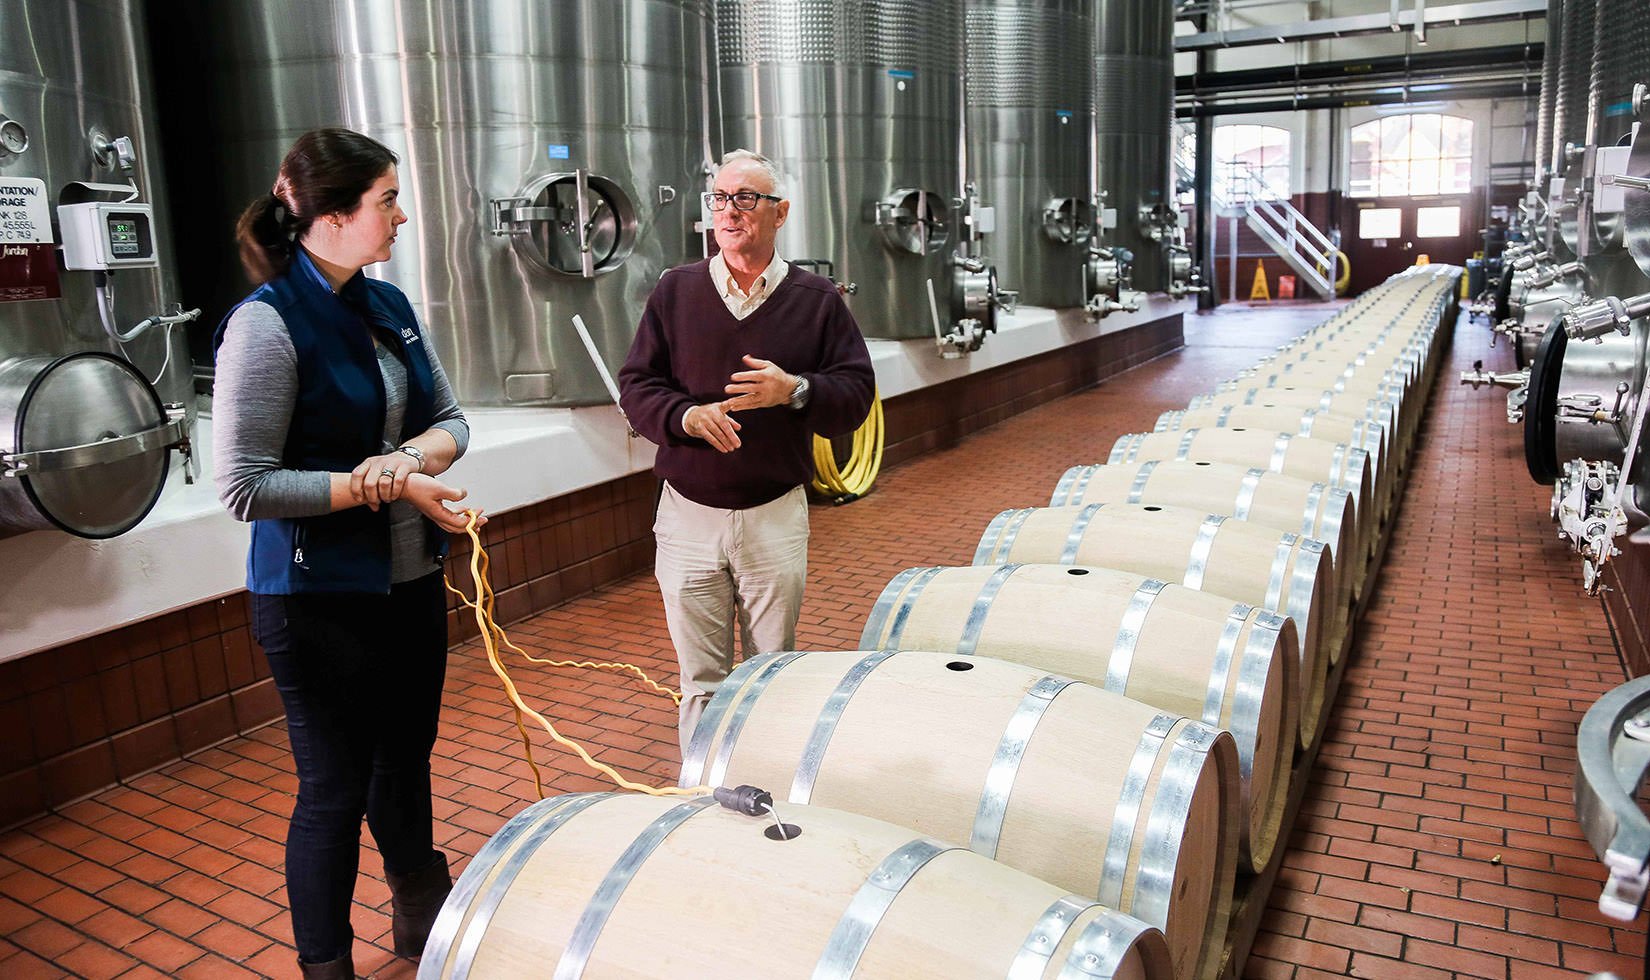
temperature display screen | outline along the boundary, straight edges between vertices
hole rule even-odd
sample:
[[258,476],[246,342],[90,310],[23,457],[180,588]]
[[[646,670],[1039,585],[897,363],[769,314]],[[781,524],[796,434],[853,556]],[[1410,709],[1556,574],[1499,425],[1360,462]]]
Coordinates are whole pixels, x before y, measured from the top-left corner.
[[140,238],[139,223],[134,217],[113,217],[108,218],[108,229],[111,254],[116,257],[135,257],[143,254],[143,244]]

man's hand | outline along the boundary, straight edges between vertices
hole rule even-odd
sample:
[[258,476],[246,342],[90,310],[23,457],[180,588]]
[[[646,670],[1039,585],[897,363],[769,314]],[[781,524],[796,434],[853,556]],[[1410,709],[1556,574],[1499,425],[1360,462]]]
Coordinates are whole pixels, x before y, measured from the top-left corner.
[[745,354],[742,361],[752,369],[731,374],[730,382],[724,389],[731,397],[722,403],[724,411],[736,411],[787,405],[798,379],[771,362]]
[[695,405],[687,411],[682,420],[683,429],[690,436],[703,439],[719,452],[726,453],[732,452],[742,444],[736,432],[742,428],[741,424],[727,415],[727,402]]

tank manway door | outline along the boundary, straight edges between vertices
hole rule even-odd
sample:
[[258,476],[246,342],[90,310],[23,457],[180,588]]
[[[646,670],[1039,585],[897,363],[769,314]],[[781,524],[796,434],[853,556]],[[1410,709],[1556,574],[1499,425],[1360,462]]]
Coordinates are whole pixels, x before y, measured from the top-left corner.
[[621,267],[634,249],[637,233],[637,217],[632,199],[614,181],[581,168],[574,171],[542,175],[529,182],[520,196],[492,200],[493,234],[509,236],[516,251],[534,265],[551,272],[589,279]]
[[874,222],[882,232],[889,248],[921,256],[935,253],[945,246],[949,238],[946,196],[922,189],[902,188],[894,191],[875,205]]
[[179,447],[188,453],[188,428],[183,408],[166,409],[151,386],[128,362],[100,352],[81,352],[62,357],[21,357],[0,362],[0,532],[56,528],[87,538],[110,538],[139,524],[158,500],[168,472],[170,448]]
[[1051,198],[1043,205],[1043,230],[1050,240],[1059,244],[1083,245],[1087,243],[1091,234],[1093,219],[1092,208],[1086,200],[1074,197]]

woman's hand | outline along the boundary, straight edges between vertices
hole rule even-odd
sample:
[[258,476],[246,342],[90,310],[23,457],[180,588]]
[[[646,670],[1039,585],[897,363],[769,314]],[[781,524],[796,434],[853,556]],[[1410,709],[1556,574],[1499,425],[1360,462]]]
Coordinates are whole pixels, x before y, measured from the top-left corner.
[[421,472],[420,463],[410,455],[396,450],[386,454],[370,457],[358,465],[350,474],[350,491],[353,498],[375,510],[382,504],[401,499],[405,492],[408,478]]
[[[405,480],[400,496],[449,533],[463,533],[468,526],[469,516],[467,512],[449,509],[445,503],[462,501],[468,495],[466,490],[449,486],[432,477],[414,473]],[[483,526],[488,519],[477,510],[476,528]]]

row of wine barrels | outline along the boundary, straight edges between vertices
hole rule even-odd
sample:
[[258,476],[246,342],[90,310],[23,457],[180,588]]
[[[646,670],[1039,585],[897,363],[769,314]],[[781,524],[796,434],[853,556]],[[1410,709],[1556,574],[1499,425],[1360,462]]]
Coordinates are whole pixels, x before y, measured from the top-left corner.
[[1308,748],[1315,738],[1328,669],[1339,659],[1347,628],[1346,607],[1338,602],[1334,558],[1320,541],[1263,525],[1189,508],[1119,503],[1095,503],[1079,506],[1017,509],[1002,512],[989,523],[976,549],[972,564],[1045,563],[1099,566],[1133,572],[1286,614],[1294,621],[1301,644],[1300,668],[1297,672],[1300,744]]
[[[874,652],[790,652],[757,657],[739,666],[708,704],[683,761],[682,785],[757,785],[787,792],[787,801],[864,813],[957,844],[1163,929],[1178,977],[1212,978],[1219,971],[1240,843],[1233,814],[1240,792],[1239,761],[1231,734],[1039,667],[956,653],[882,650]],[[945,976],[928,969],[911,975]]]
[[910,977],[1165,980],[1177,975],[1158,929],[969,851],[863,815],[814,806],[776,806],[786,828],[714,805],[710,796],[682,800],[631,794],[593,793],[552,797],[525,808],[489,840],[461,875],[438,917],[418,969],[419,980],[516,980],[523,977],[727,977],[904,978]]
[[1188,428],[1173,432],[1131,433],[1117,438],[1106,462],[1111,465],[1151,461],[1206,461],[1261,468],[1295,478],[1322,483],[1349,492],[1353,502],[1353,518],[1366,542],[1379,527],[1369,455],[1365,450],[1326,439],[1299,436],[1288,432],[1253,430],[1241,427],[1208,429]]
[[1352,513],[1351,494],[1322,483],[1309,482],[1259,468],[1209,462],[1150,461],[1134,464],[1073,466],[1062,475],[1052,495],[1049,506],[1067,506],[1111,502],[1181,506],[1251,521],[1325,542],[1339,570],[1340,603],[1349,607],[1361,595],[1364,567],[1363,552]]
[[859,642],[866,649],[938,650],[993,657],[1075,678],[1142,703],[1233,733],[1242,770],[1242,858],[1251,871],[1265,867],[1276,844],[1300,722],[1299,635],[1292,620],[1246,604],[1133,573],[1098,567],[1013,563],[1004,565],[912,568],[896,576],[878,598]]

